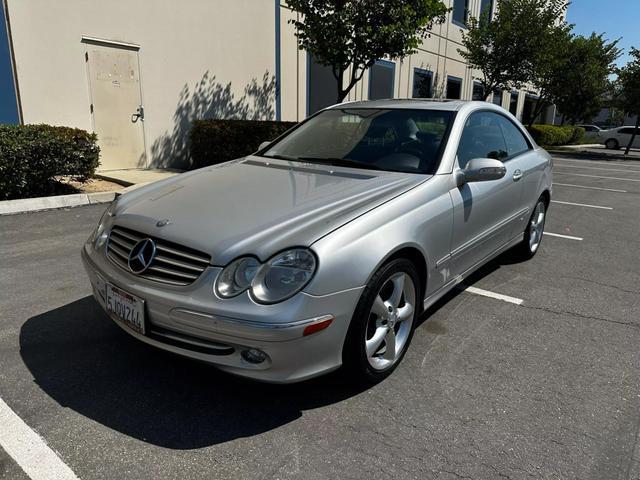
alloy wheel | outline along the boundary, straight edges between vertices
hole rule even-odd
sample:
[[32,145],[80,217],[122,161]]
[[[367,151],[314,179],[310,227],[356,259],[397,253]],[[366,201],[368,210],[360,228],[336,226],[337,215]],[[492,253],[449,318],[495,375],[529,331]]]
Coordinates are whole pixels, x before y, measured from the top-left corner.
[[370,312],[365,335],[365,349],[368,362],[374,370],[385,370],[391,367],[401,357],[410,335],[413,323],[416,297],[416,291],[414,283],[409,275],[403,272],[399,272],[394,274],[383,284],[375,298]]
[[539,201],[531,218],[531,222],[529,228],[529,248],[532,253],[536,252],[540,244],[543,235],[546,213],[545,203],[543,201]]

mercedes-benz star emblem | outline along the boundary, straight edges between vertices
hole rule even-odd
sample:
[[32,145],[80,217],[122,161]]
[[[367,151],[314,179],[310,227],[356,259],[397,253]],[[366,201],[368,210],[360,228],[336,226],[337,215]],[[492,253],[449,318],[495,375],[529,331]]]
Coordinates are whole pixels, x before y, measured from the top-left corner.
[[129,269],[136,274],[140,274],[147,270],[147,269],[151,264],[156,254],[156,246],[154,240],[147,238],[139,241],[134,245],[129,255],[128,262]]

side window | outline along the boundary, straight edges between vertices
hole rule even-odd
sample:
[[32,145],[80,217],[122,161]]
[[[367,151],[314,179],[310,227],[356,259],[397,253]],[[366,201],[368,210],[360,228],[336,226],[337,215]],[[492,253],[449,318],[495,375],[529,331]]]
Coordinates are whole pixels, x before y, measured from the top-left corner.
[[466,164],[472,159],[477,158],[492,158],[502,160],[508,157],[507,147],[505,141],[500,124],[501,115],[490,112],[477,112],[470,115],[464,127],[458,148],[458,163],[460,168],[465,168]]
[[508,119],[506,117],[500,116],[499,120],[505,140],[509,157],[513,157],[527,151],[531,148],[526,138],[518,128]]
[[633,128],[624,128],[619,131],[620,134],[632,135],[634,130]]

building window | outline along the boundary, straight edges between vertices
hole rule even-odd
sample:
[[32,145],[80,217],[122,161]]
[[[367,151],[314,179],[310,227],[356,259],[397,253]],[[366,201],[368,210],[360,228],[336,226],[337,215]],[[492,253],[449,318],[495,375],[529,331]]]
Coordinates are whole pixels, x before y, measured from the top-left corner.
[[512,115],[516,116],[517,112],[518,102],[519,92],[511,92],[510,96],[510,100],[509,111]]
[[13,76],[13,68],[10,53],[4,13],[4,8],[0,5],[0,93],[0,119],[0,123],[19,124],[19,119],[18,108]]
[[485,101],[484,88],[481,82],[475,81],[474,80],[473,86],[472,99],[476,101]]
[[432,98],[432,86],[433,72],[416,68],[414,69],[413,86],[413,98]]
[[503,91],[501,90],[494,90],[493,93],[492,103],[499,106],[502,106],[503,95]]
[[457,77],[448,76],[446,86],[446,99],[461,99],[462,85],[462,79]]
[[468,16],[469,0],[454,0],[453,4],[452,19],[453,23],[457,25],[462,27],[466,27],[467,20]]
[[490,22],[492,20],[493,8],[493,0],[481,0],[480,5],[480,21],[486,21]]
[[523,122],[527,124],[534,120],[531,118],[538,99],[538,97],[530,94],[526,94],[524,101],[523,107],[522,118]]
[[382,60],[377,60],[375,64],[369,69],[369,99],[372,100],[393,98],[395,71],[395,63]]
[[338,94],[337,89],[337,81],[332,72],[332,68],[316,62],[312,55],[307,55],[308,72],[308,82],[307,86],[308,90],[307,105],[308,114],[310,115],[324,108],[337,103]]

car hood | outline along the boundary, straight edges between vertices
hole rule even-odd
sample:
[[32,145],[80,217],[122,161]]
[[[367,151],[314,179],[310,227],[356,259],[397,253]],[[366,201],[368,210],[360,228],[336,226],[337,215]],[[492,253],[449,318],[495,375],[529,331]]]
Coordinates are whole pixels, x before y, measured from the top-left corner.
[[[309,246],[318,239],[355,218],[427,180],[430,176],[327,166],[315,164],[266,159],[262,157],[247,157],[243,159],[193,171],[140,188],[122,196],[118,202],[115,223],[147,234],[187,246],[210,254],[214,265],[223,265],[240,255],[253,254],[263,261],[280,250],[296,246]],[[157,227],[159,220],[165,220],[166,225]]]

